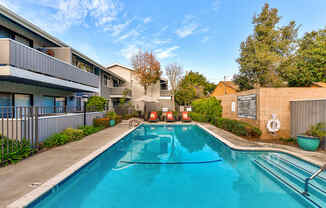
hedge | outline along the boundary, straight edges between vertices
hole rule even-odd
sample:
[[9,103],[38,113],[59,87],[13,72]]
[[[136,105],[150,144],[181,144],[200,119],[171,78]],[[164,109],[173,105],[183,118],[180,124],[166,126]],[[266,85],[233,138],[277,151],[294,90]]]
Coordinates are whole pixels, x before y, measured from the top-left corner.
[[[216,99],[215,97],[207,97],[209,98],[198,99],[192,102],[192,108],[193,112],[201,114],[206,117],[208,118],[206,119],[210,122],[222,116],[222,110],[221,101]],[[197,115],[195,113],[195,120]]]
[[262,133],[260,129],[249,124],[248,123],[236,120],[229,119],[223,118],[218,118],[212,123],[217,127],[233,133],[239,136],[250,137],[256,138],[261,136]]
[[202,122],[208,122],[208,120],[207,116],[200,113],[192,112],[191,111],[190,116],[193,121]]

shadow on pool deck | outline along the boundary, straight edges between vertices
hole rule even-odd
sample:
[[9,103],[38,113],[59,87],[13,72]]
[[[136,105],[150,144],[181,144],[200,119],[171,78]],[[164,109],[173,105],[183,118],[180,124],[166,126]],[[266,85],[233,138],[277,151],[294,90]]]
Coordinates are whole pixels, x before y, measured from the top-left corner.
[[[18,164],[0,168],[0,207],[4,207],[36,188],[30,187],[30,184],[34,183],[38,183],[42,184],[71,166],[88,155],[129,130],[128,125],[120,124],[114,127],[109,128],[95,134],[86,137],[82,140],[51,149],[47,151],[37,154],[18,163]],[[220,137],[222,137],[236,147],[243,148],[259,149],[260,148],[275,148],[296,153],[306,160],[313,162],[316,164],[326,163],[326,154],[320,153],[303,151],[297,148],[283,145],[255,142],[249,141],[217,128],[210,124],[200,124]]]

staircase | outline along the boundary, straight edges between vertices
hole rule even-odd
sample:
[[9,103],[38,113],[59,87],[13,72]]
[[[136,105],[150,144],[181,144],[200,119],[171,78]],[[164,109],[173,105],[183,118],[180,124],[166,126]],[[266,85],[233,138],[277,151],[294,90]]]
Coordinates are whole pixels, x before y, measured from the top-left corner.
[[308,166],[301,161],[286,155],[282,155],[275,153],[271,153],[269,154],[260,156],[252,162],[257,166],[257,168],[267,175],[271,177],[286,188],[288,189],[303,201],[310,207],[319,208],[326,208],[326,172],[322,173],[314,178],[313,180],[308,181],[309,188],[308,190],[308,194],[304,193],[305,187],[305,183],[306,179],[312,176],[320,168],[312,166]]

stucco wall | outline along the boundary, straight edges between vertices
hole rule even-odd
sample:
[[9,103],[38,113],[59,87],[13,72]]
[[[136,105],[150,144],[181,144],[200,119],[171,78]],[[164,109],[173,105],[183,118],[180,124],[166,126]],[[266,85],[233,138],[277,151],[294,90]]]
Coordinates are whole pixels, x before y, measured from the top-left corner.
[[[261,88],[248,91],[238,93],[233,95],[217,96],[217,100],[218,99],[222,101],[223,113],[223,117],[245,121],[254,125],[260,128],[263,132],[262,139],[269,139],[281,137],[290,137],[291,130],[290,109],[290,100],[309,99],[315,99],[326,98],[326,88]],[[237,97],[243,95],[249,95],[252,94],[257,94],[257,120],[241,118],[238,117],[237,112]],[[275,114],[280,121],[281,125],[281,129],[277,134],[273,135],[268,132],[266,127],[267,123],[271,118],[272,114]],[[234,101],[236,104],[235,112],[232,112],[231,106]]]
[[[121,66],[116,65],[112,67],[109,69],[123,78],[128,81],[122,86],[130,88],[132,91],[132,97],[131,101],[135,106],[137,111],[138,110],[142,110],[144,107],[143,102],[135,102],[134,100],[145,95],[144,87],[141,84],[134,71]],[[147,95],[157,99],[161,98],[160,97],[160,82],[158,81],[157,83],[149,87],[147,91]],[[166,101],[162,102],[163,107],[168,107],[171,105],[167,102]]]
[[46,48],[51,50],[55,52],[54,57],[65,62],[69,64],[72,64],[72,52],[71,48],[67,47],[48,47]]

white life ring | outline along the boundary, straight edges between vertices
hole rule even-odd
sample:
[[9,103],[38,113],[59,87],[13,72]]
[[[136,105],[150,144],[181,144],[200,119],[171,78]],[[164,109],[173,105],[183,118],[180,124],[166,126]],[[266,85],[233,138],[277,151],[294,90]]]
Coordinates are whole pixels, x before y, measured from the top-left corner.
[[280,120],[276,119],[276,116],[274,115],[272,115],[272,119],[268,120],[267,125],[268,126],[266,126],[269,132],[274,133],[279,131],[281,126],[280,124]]

